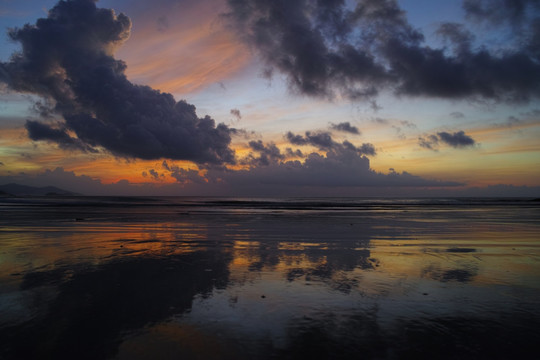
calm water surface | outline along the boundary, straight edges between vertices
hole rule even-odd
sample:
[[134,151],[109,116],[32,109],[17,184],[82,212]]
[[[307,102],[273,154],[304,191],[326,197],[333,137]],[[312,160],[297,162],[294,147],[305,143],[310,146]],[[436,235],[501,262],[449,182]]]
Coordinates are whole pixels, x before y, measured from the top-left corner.
[[526,199],[499,200],[495,199],[248,199],[204,198],[72,198],[0,198],[0,359],[292,359],[296,358],[421,359],[496,359],[536,357],[540,330],[540,202]]

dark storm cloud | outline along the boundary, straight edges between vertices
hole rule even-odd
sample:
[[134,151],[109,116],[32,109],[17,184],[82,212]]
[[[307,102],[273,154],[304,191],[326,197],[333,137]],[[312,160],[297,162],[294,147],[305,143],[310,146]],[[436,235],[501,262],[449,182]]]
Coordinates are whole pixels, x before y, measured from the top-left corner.
[[280,149],[273,143],[265,144],[260,140],[256,141],[249,141],[249,147],[255,152],[259,153],[259,157],[256,157],[251,154],[245,159],[243,161],[244,164],[248,164],[252,166],[267,166],[271,164],[285,159],[285,155],[281,153]]
[[170,171],[171,171],[171,170],[167,162],[167,161],[164,160],[162,164],[162,167],[167,170]]
[[448,42],[451,45],[458,46],[454,49],[457,54],[461,52],[468,51],[474,38],[473,34],[466,30],[463,24],[455,23],[442,23],[436,32],[437,36],[438,35]]
[[314,132],[307,131],[304,137],[300,135],[296,135],[289,131],[286,135],[287,140],[294,145],[311,145],[324,150],[329,149],[335,146],[337,144],[333,140],[330,133],[326,132]]
[[454,148],[459,148],[472,147],[476,145],[476,141],[471,137],[465,134],[464,131],[460,131],[452,133],[444,132],[439,132],[435,135],[429,135],[426,137],[419,137],[419,145],[425,148],[436,151],[440,143],[443,143]]
[[169,176],[173,177],[178,183],[185,184],[192,183],[196,183],[200,184],[205,183],[205,178],[199,175],[199,173],[197,170],[189,169],[185,169],[178,166],[174,164],[170,164],[166,161],[163,161],[162,168],[169,172]]
[[[409,24],[405,13],[395,0],[359,0],[354,8],[347,7],[345,0],[318,1],[312,0],[282,1],[248,0],[228,0],[230,11],[227,16],[242,39],[254,48],[267,65],[267,75],[276,70],[285,74],[292,90],[311,96],[334,97],[337,93],[352,99],[371,99],[382,89],[392,89],[397,95],[438,97],[452,99],[489,99],[497,101],[521,102],[540,95],[540,65],[538,61],[540,52],[540,22],[537,15],[538,1],[515,1],[503,0],[481,1],[477,7],[473,1],[465,1],[464,6],[471,19],[496,17],[495,11],[513,23],[519,21],[528,23],[513,33],[512,41],[507,51],[491,51],[486,45],[474,50],[471,45],[474,37],[463,24],[442,24],[437,32],[448,44],[449,48],[435,49],[424,44],[424,35]],[[532,10],[533,15],[525,16],[526,10]]]
[[330,133],[326,132],[316,132],[306,131],[305,136],[299,135],[289,132],[284,136],[292,145],[309,145],[314,146],[321,150],[336,150],[347,149],[363,155],[369,155],[373,156],[376,155],[376,151],[373,145],[369,143],[365,143],[358,147],[346,140],[342,143],[335,142],[332,138]]
[[307,145],[308,143],[307,139],[306,139],[301,135],[296,135],[289,131],[285,136],[288,141],[292,144],[301,146],[302,145]]
[[156,180],[158,180],[160,176],[160,174],[154,169],[150,169],[148,172],[150,176]]
[[37,121],[27,120],[25,126],[25,127],[31,140],[38,141],[43,140],[56,143],[62,148],[68,150],[79,150],[85,152],[96,152],[95,149],[76,138],[71,137],[64,128],[56,128],[46,124]]
[[198,171],[196,170],[190,169],[176,168],[171,174],[171,176],[175,178],[179,183],[185,184],[194,183],[199,184],[203,184],[205,183],[205,179],[199,175]]
[[488,22],[494,25],[500,25],[500,23],[506,21],[515,24],[523,22],[528,12],[535,9],[537,10],[540,6],[540,0],[463,0],[463,8],[469,18],[478,22]]
[[474,139],[464,133],[464,131],[459,131],[454,133],[442,132],[437,133],[441,141],[452,147],[456,148],[460,148],[474,146],[476,143]]
[[303,158],[304,156],[304,155],[301,150],[298,149],[294,150],[291,148],[286,148],[286,156],[289,157],[294,157]]
[[258,152],[266,154],[272,157],[278,158],[282,158],[280,151],[275,144],[271,143],[271,144],[266,145],[260,140],[256,140],[258,141],[250,141],[249,144],[250,148]]
[[[379,81],[387,77],[385,69],[377,64],[371,53],[357,49],[346,42],[345,37],[351,32],[351,25],[346,19],[342,1],[280,1],[248,0],[229,0],[231,11],[229,18],[233,19],[241,37],[256,48],[266,62],[269,68],[268,74],[272,73],[271,69],[277,69],[287,75],[291,89],[313,96],[332,97],[334,85],[340,87],[347,96],[353,98],[369,97],[376,94],[376,89],[369,85],[364,87],[348,85],[352,81],[356,82],[363,81],[369,83]],[[335,50],[329,50],[329,43],[335,44]]]
[[528,35],[526,39],[526,50],[530,52],[534,56],[536,60],[540,60],[540,16],[529,23],[528,27],[529,31],[524,31]]
[[30,110],[38,115],[42,118],[46,119],[47,118],[53,118],[55,114],[54,109],[54,105],[50,103],[51,102],[46,100],[48,99],[44,99],[43,101],[38,101],[34,103]]
[[277,161],[264,166],[259,166],[245,170],[210,170],[207,175],[210,182],[216,183],[218,178],[220,183],[235,184],[235,186],[250,186],[272,188],[289,187],[322,187],[326,188],[333,187],[418,187],[427,186],[442,187],[464,185],[459,183],[433,180],[423,178],[404,172],[400,173],[393,171],[387,174],[380,173],[371,169],[369,159],[365,156],[360,154],[356,147],[349,144],[335,147],[328,150],[326,154],[312,153],[307,155],[304,162],[296,160],[292,161]]
[[330,125],[331,129],[338,131],[345,132],[358,135],[360,134],[360,132],[358,128],[350,124],[350,122],[344,122],[336,124],[332,123]]
[[[47,18],[39,19],[36,24],[10,30],[9,37],[22,45],[22,51],[14,55],[9,63],[0,63],[0,80],[16,91],[37,94],[54,104],[54,111],[63,117],[62,128],[54,128],[45,123],[27,122],[27,128],[32,139],[56,142],[62,147],[103,148],[116,155],[130,158],[153,159],[166,158],[188,160],[200,163],[234,163],[234,153],[230,148],[231,130],[223,124],[218,125],[208,116],[201,118],[197,116],[195,107],[183,101],[176,102],[172,95],[129,82],[125,76],[126,64],[112,56],[115,49],[129,37],[131,23],[128,17],[108,9],[97,9],[94,0],[70,0],[59,2],[49,13]],[[78,139],[69,136],[66,131],[72,131]]]

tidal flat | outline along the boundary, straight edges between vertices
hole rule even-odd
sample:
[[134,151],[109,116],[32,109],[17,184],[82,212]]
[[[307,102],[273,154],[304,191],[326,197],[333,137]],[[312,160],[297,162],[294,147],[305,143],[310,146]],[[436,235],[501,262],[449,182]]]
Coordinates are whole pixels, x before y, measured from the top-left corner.
[[44,198],[0,198],[0,359],[321,359],[486,359],[531,358],[537,354],[537,342],[540,337],[540,203],[531,199],[325,199],[181,198],[42,197]]

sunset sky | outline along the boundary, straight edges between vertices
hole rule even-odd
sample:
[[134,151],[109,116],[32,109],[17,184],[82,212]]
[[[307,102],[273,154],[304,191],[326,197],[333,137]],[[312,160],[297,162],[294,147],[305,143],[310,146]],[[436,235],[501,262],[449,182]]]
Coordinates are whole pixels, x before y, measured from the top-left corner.
[[357,0],[96,0],[0,0],[0,185],[12,182],[36,186],[52,185],[83,194],[128,195],[339,196],[540,196],[540,1],[536,0]]

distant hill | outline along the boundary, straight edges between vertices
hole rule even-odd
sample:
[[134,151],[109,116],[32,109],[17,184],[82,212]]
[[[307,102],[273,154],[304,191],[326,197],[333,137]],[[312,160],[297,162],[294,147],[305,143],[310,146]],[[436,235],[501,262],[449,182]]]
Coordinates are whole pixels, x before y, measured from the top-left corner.
[[64,196],[69,195],[78,195],[78,194],[52,186],[40,187],[35,187],[16,184],[10,183],[11,184],[0,185],[0,196],[51,196],[60,195]]

